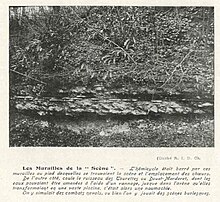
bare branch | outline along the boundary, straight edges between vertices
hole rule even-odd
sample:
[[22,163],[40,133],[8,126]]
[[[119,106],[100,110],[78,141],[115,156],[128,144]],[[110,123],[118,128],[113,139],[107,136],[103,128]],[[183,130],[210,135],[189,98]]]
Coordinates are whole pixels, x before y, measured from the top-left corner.
[[38,82],[42,84],[46,85],[48,84],[44,82],[37,79],[24,74],[15,70],[10,69],[10,71],[11,71],[15,73],[30,79]]
[[183,62],[184,62],[187,57],[194,51],[192,50],[190,50],[184,57],[181,61],[174,69],[167,80],[163,83],[164,84],[160,86],[160,88],[164,87],[167,83],[172,77],[174,73],[175,73],[179,66],[180,67],[181,67]]

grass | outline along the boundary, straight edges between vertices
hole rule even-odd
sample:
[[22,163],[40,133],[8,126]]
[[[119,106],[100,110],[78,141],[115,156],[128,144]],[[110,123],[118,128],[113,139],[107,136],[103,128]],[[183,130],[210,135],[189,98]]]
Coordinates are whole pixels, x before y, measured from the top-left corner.
[[191,117],[187,116],[183,117],[166,117],[139,119],[121,120],[99,117],[93,117],[85,119],[85,118],[74,120],[64,120],[60,123],[60,119],[56,120],[45,119],[44,120],[20,114],[12,115],[10,117],[10,147],[90,147],[214,147],[214,122],[213,117],[205,116],[197,116]]

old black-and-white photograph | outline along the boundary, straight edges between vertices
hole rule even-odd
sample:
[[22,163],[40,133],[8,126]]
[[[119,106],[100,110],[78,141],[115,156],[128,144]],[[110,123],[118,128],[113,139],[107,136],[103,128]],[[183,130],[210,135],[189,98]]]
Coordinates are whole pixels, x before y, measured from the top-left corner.
[[214,7],[202,7],[124,6],[10,6],[9,12],[9,147],[16,147],[158,147],[214,147]]

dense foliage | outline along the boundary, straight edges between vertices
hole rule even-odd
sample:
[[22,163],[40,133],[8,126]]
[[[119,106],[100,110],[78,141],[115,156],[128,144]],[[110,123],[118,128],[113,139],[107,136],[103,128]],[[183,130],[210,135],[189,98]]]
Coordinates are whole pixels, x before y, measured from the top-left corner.
[[70,89],[76,86],[92,87],[97,84],[101,84],[108,88],[127,86],[147,86],[152,89],[162,88],[169,91],[181,91],[187,89],[194,92],[199,92],[213,93],[213,87],[214,29],[214,9],[210,7],[141,7],[96,6],[70,7],[39,7],[35,8],[27,7],[10,7],[10,46],[9,50],[12,94],[16,85],[23,86],[31,85],[33,89],[38,88],[37,84],[43,84],[45,92],[62,88]]

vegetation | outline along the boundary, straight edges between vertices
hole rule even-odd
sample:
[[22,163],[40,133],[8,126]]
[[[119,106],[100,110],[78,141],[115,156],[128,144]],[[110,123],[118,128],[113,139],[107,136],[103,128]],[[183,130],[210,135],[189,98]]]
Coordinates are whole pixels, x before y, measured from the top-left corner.
[[94,116],[77,118],[68,120],[63,117],[55,120],[53,119],[46,119],[40,120],[35,117],[33,117],[17,114],[11,117],[10,138],[10,146],[20,147],[21,146],[48,146],[53,147],[57,146],[62,147],[214,147],[214,141],[213,137],[214,127],[214,121],[209,118],[211,117],[201,117],[197,115],[190,118],[188,117],[159,117],[152,119],[134,119],[126,120],[122,118],[112,117],[113,118],[105,117],[99,118]]
[[[131,85],[147,86],[152,89],[161,88],[170,91],[180,91],[187,90],[213,93],[213,87],[214,13],[213,8],[209,7],[101,7],[40,7],[38,12],[25,11],[25,6],[22,13],[18,14],[19,7],[12,7],[10,18],[10,60],[11,80],[13,84],[20,82],[36,86],[36,82],[45,86],[45,92],[60,87],[69,89],[78,86],[89,86],[97,84],[101,84],[107,87],[119,87]],[[19,76],[16,71],[26,75],[26,77]],[[28,78],[32,77],[42,82]]]

